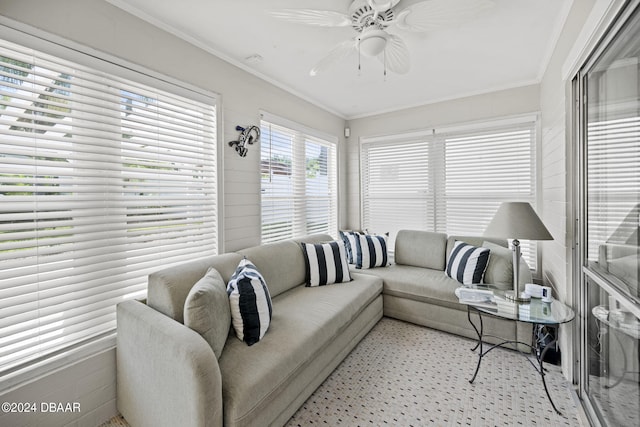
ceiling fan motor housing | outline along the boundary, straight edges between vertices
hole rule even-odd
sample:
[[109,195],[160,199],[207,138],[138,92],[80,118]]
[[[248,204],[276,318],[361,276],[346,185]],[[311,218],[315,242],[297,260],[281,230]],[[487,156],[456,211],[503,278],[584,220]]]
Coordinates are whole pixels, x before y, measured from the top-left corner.
[[376,17],[376,11],[370,5],[368,1],[364,0],[357,0],[352,3],[349,12],[352,22],[352,26],[356,31],[361,32],[365,29],[374,26],[380,29],[385,29],[394,18],[394,12],[391,8],[384,11],[378,11]]

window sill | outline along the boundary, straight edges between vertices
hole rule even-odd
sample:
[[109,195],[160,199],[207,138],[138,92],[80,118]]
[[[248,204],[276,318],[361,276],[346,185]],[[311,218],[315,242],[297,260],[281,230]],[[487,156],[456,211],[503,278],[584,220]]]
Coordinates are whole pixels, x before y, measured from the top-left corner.
[[27,384],[43,378],[55,372],[59,371],[104,352],[108,351],[116,347],[116,332],[112,331],[101,336],[95,338],[85,343],[80,344],[47,358],[9,372],[0,377],[0,395],[11,392]]

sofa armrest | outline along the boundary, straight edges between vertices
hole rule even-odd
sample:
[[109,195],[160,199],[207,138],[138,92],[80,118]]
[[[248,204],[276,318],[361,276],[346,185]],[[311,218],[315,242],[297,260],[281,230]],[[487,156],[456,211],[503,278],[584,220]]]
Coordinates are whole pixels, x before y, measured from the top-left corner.
[[117,305],[117,405],[120,412],[132,426],[222,426],[222,395],[221,376],[217,360],[213,351],[203,338],[196,332],[138,301],[126,301]]

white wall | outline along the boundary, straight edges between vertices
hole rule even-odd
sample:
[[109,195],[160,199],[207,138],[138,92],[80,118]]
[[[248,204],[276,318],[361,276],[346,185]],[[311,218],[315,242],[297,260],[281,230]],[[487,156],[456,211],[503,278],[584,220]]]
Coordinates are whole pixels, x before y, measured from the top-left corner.
[[527,113],[536,113],[539,109],[539,90],[538,85],[530,85],[426,105],[385,114],[352,120],[347,123],[351,130],[351,134],[347,146],[347,200],[348,205],[347,228],[361,229],[360,168],[360,138],[412,131],[465,123]]
[[[573,208],[572,174],[573,151],[571,137],[572,133],[571,124],[571,82],[563,79],[561,69],[581,30],[596,0],[582,0],[573,2],[570,12],[540,86],[540,99],[542,130],[541,148],[542,152],[542,203],[540,210],[544,222],[555,240],[542,243],[542,251],[543,279],[546,285],[554,286],[558,299],[573,304],[572,285],[572,249],[575,236],[571,212]],[[563,372],[568,379],[573,377],[573,353],[570,326],[561,328],[561,347]]]
[[[260,109],[339,137],[342,170],[345,168],[343,129],[345,125],[344,120],[264,81],[216,57],[130,15],[101,0],[65,0],[49,1],[27,0],[3,0],[0,4],[0,13],[8,18],[46,32],[114,56],[206,90],[220,94],[223,120],[222,144],[224,168],[222,179],[224,187],[224,207],[221,211],[224,239],[221,243],[221,251],[231,251],[260,243],[260,149],[258,145],[251,146],[247,157],[241,158],[225,142],[237,139],[236,125],[258,124]],[[69,402],[81,401],[82,413],[64,417],[10,416],[0,414],[0,426],[36,425],[82,425],[95,426],[115,413],[115,351],[111,350],[72,366],[55,374],[0,397],[0,401]],[[341,218],[345,215],[346,205],[340,202]]]

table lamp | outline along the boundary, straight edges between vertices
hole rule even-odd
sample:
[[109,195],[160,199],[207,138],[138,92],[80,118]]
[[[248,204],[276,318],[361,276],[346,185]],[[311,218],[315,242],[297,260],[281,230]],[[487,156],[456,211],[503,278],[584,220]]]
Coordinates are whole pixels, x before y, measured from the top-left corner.
[[521,253],[519,239],[528,240],[553,240],[553,238],[532,207],[528,202],[503,202],[484,232],[484,236],[497,238],[512,239],[513,261],[513,291],[507,291],[504,296],[510,300],[518,302],[525,302],[529,300],[528,298],[521,298],[519,290],[519,270]]

